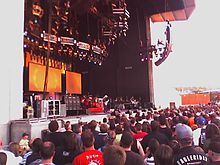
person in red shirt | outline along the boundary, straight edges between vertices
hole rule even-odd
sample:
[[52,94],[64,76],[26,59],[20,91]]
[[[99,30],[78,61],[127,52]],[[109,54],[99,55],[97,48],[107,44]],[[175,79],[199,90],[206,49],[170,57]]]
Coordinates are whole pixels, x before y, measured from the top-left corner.
[[82,133],[81,137],[84,149],[84,150],[85,151],[76,157],[74,159],[72,163],[74,165],[104,165],[103,157],[103,153],[97,150],[95,150],[94,146],[94,142],[95,140],[93,134],[90,130],[86,130]]

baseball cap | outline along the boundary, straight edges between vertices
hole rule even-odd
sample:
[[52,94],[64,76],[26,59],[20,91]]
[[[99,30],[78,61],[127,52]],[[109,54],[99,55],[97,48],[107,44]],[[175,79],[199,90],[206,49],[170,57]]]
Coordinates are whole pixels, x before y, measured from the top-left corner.
[[209,150],[210,150],[216,153],[220,153],[220,142],[218,141],[214,141],[212,142],[211,142],[209,146]]
[[192,130],[189,126],[185,124],[180,123],[176,125],[175,130],[176,135],[179,140],[187,139],[191,139],[193,138],[193,134]]
[[196,123],[201,125],[205,125],[206,123],[206,119],[204,117],[200,116],[196,118]]

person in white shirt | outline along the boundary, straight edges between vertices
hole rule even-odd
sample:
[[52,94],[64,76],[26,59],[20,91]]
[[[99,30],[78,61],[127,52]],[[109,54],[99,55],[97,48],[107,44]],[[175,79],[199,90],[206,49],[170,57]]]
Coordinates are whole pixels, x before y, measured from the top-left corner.
[[206,123],[206,119],[204,117],[200,116],[195,119],[196,120],[196,124],[198,125],[198,128],[193,131],[193,144],[194,146],[198,146],[202,145],[205,139],[203,138],[205,138],[205,134],[203,133],[205,133]]

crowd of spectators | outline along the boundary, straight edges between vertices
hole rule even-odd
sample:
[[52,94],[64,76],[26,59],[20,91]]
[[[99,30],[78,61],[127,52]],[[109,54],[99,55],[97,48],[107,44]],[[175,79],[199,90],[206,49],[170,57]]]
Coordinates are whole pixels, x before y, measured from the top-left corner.
[[87,123],[70,123],[70,121],[65,122],[64,128],[60,128],[56,119],[51,120],[48,126],[49,133],[46,137],[33,139],[29,139],[29,146],[26,146],[28,134],[24,134],[20,142],[11,142],[7,149],[2,148],[2,142],[0,139],[0,164],[9,164],[38,165],[42,164],[53,165],[103,165],[101,164],[110,165],[173,165],[202,164],[214,165],[220,164],[220,107],[215,104],[210,104],[206,105],[186,106],[176,109],[157,109],[139,110],[115,111],[101,122],[97,122],[95,119]]

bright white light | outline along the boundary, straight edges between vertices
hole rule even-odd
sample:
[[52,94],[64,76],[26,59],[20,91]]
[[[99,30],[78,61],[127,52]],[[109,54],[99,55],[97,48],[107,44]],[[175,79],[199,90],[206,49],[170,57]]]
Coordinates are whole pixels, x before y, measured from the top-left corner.
[[[173,45],[173,52],[171,52],[168,58],[158,67],[154,66],[154,78],[155,100],[156,106],[169,106],[169,102],[174,101],[178,104],[180,102],[180,98],[177,94],[174,88],[177,87],[199,87],[216,88],[220,88],[220,77],[218,74],[220,67],[219,63],[220,61],[219,47],[220,27],[218,15],[219,15],[218,9],[220,5],[220,0],[212,0],[211,2],[206,0],[197,0],[196,3],[196,7],[194,11],[189,19],[185,21],[181,21],[171,22],[171,41]],[[159,38],[165,41],[165,37],[164,32],[166,27],[166,23],[155,23],[151,25],[152,33],[152,43],[156,45],[158,38]]]

